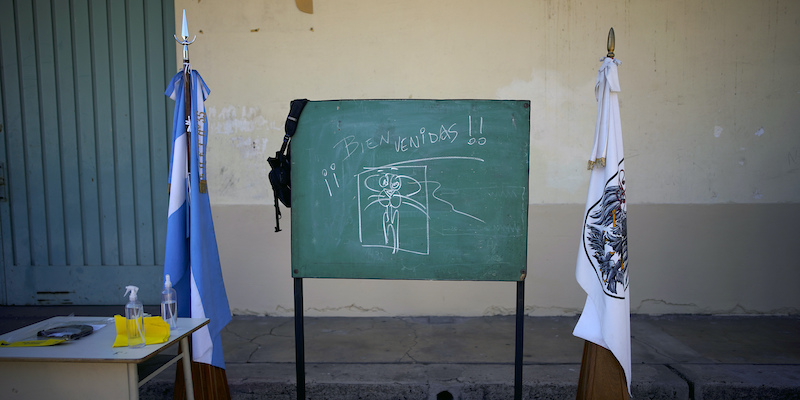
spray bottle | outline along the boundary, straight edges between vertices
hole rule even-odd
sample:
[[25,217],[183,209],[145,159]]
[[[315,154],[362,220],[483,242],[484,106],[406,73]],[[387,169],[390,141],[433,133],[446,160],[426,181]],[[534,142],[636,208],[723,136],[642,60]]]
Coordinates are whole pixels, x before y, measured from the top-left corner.
[[175,290],[173,289],[169,274],[166,274],[163,291],[161,293],[161,315],[163,320],[168,323],[171,329],[177,329],[177,295]]
[[129,300],[125,307],[126,325],[128,340],[128,346],[131,348],[140,348],[145,346],[143,318],[144,317],[143,304],[138,299],[138,286],[126,286],[125,296],[130,293]]

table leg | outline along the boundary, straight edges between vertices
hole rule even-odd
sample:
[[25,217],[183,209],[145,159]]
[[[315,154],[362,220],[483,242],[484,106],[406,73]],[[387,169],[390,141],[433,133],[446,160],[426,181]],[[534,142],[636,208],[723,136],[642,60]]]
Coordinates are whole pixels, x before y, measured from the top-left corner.
[[139,400],[139,389],[138,368],[137,364],[133,363],[127,363],[128,375],[128,382],[129,394],[128,398],[131,400]]
[[190,351],[188,337],[181,338],[180,345],[181,353],[183,354],[182,361],[186,394],[186,400],[194,400],[193,385],[192,379],[191,360],[191,353]]

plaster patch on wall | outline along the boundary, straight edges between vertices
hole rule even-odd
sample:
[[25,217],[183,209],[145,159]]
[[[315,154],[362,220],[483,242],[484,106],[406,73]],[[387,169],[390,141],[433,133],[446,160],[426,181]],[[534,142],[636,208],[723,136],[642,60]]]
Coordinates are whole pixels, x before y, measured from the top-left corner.
[[268,171],[267,156],[273,154],[281,144],[270,142],[270,138],[283,136],[283,120],[267,118],[259,106],[228,105],[223,107],[214,106],[207,108],[211,146],[217,160],[223,160],[224,166],[217,176],[210,176],[210,187],[217,195],[215,199],[217,203],[252,201],[263,201],[267,196],[269,184],[267,178]]
[[763,198],[763,196],[760,192],[759,189],[755,189],[753,193],[753,199],[759,200]]
[[272,196],[268,194],[269,181],[267,177],[268,171],[268,165],[266,161],[266,155],[270,153],[266,148],[269,139],[263,138],[233,135],[229,136],[221,135],[214,140],[213,147],[213,162],[209,163],[209,192],[214,193],[212,203],[217,204],[239,204],[260,203],[272,200]]
[[237,177],[228,170],[224,166],[219,169],[216,179],[212,180],[217,190],[224,193],[229,191],[233,189],[236,185],[238,181]]
[[263,116],[261,110],[255,107],[237,106],[230,105],[221,108],[211,107],[208,110],[210,132],[218,134],[227,135],[258,132],[267,133],[270,131],[282,131],[283,128],[279,122],[269,120]]
[[230,137],[230,139],[233,144],[239,151],[243,159],[258,158],[263,158],[267,150],[267,145],[269,142],[269,138],[257,138],[237,136]]
[[762,127],[755,132],[755,136],[759,137],[763,135],[765,132],[764,128]]
[[714,137],[719,138],[721,135],[723,131],[723,128],[719,126],[715,126],[714,129]]

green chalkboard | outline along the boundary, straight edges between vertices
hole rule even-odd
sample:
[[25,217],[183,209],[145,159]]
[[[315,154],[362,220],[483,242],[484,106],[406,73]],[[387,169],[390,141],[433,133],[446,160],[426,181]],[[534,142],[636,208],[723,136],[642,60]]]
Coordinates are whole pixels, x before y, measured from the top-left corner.
[[508,281],[522,281],[526,275],[530,104],[526,101],[464,100],[342,100],[309,102],[302,113],[292,144],[292,206],[291,210],[292,276],[302,278],[349,278]]

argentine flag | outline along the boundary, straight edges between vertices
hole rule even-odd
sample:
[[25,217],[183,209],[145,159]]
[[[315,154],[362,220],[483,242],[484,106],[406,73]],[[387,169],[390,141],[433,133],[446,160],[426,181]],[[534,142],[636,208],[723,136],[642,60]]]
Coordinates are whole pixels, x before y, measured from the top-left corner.
[[[199,73],[191,70],[190,119],[188,133],[185,115],[184,71],[180,71],[172,79],[165,93],[170,98],[176,101],[174,111],[172,153],[170,164],[170,189],[164,274],[169,274],[178,295],[178,317],[209,318],[209,324],[194,333],[192,337],[192,352],[194,361],[225,369],[220,333],[232,318],[224,285],[207,190],[205,190],[205,160],[208,126],[204,108],[204,101],[210,92]],[[190,154],[187,154],[187,134],[190,135]]]

